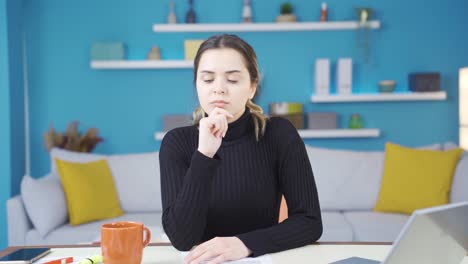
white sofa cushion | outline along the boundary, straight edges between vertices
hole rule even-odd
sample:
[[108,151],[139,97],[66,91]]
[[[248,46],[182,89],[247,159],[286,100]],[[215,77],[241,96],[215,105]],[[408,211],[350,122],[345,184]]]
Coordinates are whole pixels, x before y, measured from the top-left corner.
[[[453,177],[450,195],[450,202],[453,203],[468,201],[468,191],[465,189],[468,185],[468,151],[465,150],[458,161],[456,169]],[[449,150],[454,149],[460,147],[458,145],[452,142],[447,142],[443,144],[444,150]]]
[[457,148],[459,148],[459,146],[453,142],[445,142],[443,145],[443,150],[451,150]]
[[102,159],[104,159],[107,157],[105,155],[90,153],[84,153],[76,152],[58,148],[52,148],[50,152],[51,169],[52,175],[54,175],[58,178],[57,170],[56,165],[54,160],[55,158],[66,161],[70,162],[81,163],[85,163],[95,161]]
[[467,189],[468,185],[468,152],[465,151],[458,162],[453,179],[452,184],[450,196],[450,202],[453,203],[468,201],[468,193]]
[[162,207],[160,189],[160,173],[158,152],[143,153],[119,155],[107,155],[88,153],[80,153],[57,148],[53,148],[50,153],[51,159],[51,168],[52,174],[58,178],[57,170],[54,160],[55,158],[69,162],[84,163],[105,159],[107,160],[113,176],[120,202],[121,208],[126,212],[145,212],[162,211]]
[[44,237],[51,231],[67,222],[68,218],[68,210],[64,193],[61,183],[57,176],[52,176],[51,174],[39,179],[34,179],[27,175],[23,177],[20,188],[24,204],[29,218],[39,234]]
[[383,168],[384,152],[370,151],[366,152],[362,151],[338,150],[319,148],[307,146],[306,147],[313,171],[318,191],[321,209],[325,211],[332,210],[371,210],[375,205],[378,195]]
[[[325,211],[342,210],[373,210],[379,193],[383,169],[384,159],[384,151],[359,151],[321,148],[313,147],[306,145],[306,149],[311,163],[318,191],[321,209]],[[442,149],[442,144],[433,144],[417,148],[424,149],[438,150]]]
[[352,227],[354,234],[353,241],[364,242],[393,242],[403,228],[409,217],[408,215],[388,213],[383,213],[366,211],[358,212],[343,212],[344,216],[347,221]]
[[[100,229],[102,224],[119,221],[131,221],[142,222],[148,226],[161,227],[161,221],[162,213],[140,213],[138,214],[125,214],[116,218],[92,222],[76,226],[72,226],[68,224],[64,224],[51,232],[45,237],[40,236],[36,229],[33,229],[28,232],[26,236],[26,245],[42,245],[65,244],[90,243],[96,240],[96,238],[100,236]],[[155,240],[160,234],[154,234]]]
[[348,242],[353,240],[353,234],[352,227],[346,220],[343,214],[339,212],[322,212],[323,233],[318,242],[326,242],[324,241],[333,242]]
[[112,155],[108,157],[108,163],[113,175],[117,191],[119,195],[121,208],[126,212],[162,212],[162,207],[160,189],[160,173],[158,152],[152,152],[150,153],[119,155]]

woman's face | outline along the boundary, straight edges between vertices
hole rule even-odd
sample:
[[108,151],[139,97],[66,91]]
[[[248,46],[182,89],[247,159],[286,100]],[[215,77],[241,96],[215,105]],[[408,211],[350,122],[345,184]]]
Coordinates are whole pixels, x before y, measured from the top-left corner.
[[223,48],[221,49],[211,49],[204,52],[199,61],[196,84],[198,97],[202,108],[208,114],[216,107],[223,108],[232,114],[234,118],[228,119],[228,122],[232,122],[238,119],[244,113],[247,101],[253,98],[256,90],[256,84],[251,83],[249,74],[242,57],[235,49]]

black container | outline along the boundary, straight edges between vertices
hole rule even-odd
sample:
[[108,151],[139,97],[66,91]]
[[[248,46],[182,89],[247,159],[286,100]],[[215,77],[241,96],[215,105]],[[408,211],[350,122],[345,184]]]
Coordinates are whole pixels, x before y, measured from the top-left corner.
[[410,73],[408,76],[409,85],[409,89],[414,92],[427,92],[440,91],[440,73],[436,72],[431,72],[433,73]]

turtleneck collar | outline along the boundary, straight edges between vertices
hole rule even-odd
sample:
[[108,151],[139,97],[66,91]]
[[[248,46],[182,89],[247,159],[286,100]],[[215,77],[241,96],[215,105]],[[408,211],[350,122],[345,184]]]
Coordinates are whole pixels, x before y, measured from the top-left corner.
[[250,133],[254,130],[254,126],[251,114],[249,108],[246,108],[244,112],[240,118],[233,122],[228,124],[228,130],[224,138],[223,137],[223,142],[226,141],[230,141],[238,139],[249,133]]

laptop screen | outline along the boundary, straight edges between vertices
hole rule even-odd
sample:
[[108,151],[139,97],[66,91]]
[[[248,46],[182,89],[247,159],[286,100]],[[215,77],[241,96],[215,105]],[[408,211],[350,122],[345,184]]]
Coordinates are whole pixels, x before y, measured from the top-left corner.
[[414,212],[395,241],[391,251],[383,263],[388,264],[421,263],[432,264],[459,264],[465,256],[468,250],[468,202],[464,202],[418,210]]

